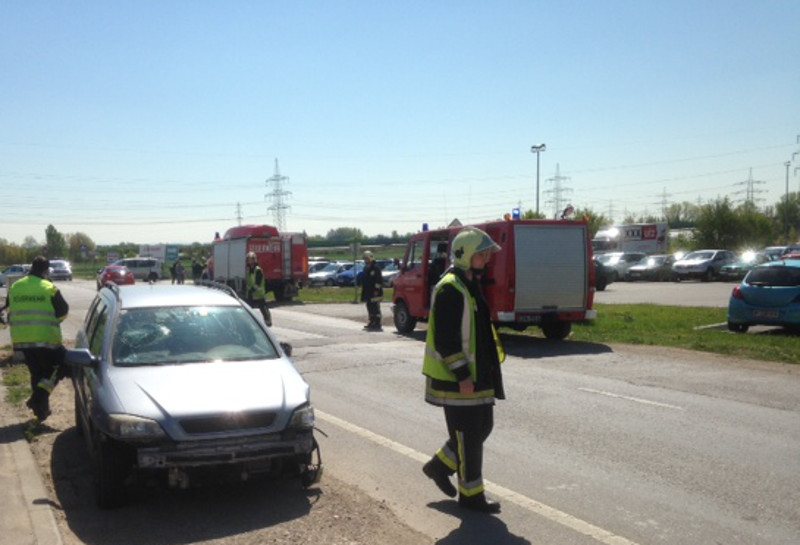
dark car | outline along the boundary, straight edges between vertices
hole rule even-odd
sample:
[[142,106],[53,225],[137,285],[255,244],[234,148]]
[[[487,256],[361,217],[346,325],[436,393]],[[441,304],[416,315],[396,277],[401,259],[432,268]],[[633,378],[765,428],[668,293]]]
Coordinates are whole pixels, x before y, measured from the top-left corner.
[[314,411],[310,401],[310,388],[289,358],[291,346],[279,343],[259,315],[225,285],[210,283],[203,285],[160,285],[110,286],[99,290],[76,337],[76,349],[66,351],[75,393],[75,416],[77,429],[86,442],[93,464],[97,502],[102,509],[125,503],[133,484],[187,488],[193,485],[264,476],[298,477],[303,486],[310,486],[320,477],[319,450],[313,435]]
[[100,290],[106,283],[110,282],[119,285],[130,285],[135,284],[135,278],[132,272],[125,267],[120,265],[109,265],[99,271],[96,281],[97,289]]
[[611,267],[606,265],[595,256],[593,261],[595,272],[595,289],[598,291],[604,291],[609,284],[613,283],[615,276],[615,271]]
[[648,281],[667,281],[672,279],[672,266],[675,261],[675,256],[665,254],[663,255],[654,255],[631,267],[626,274],[626,280],[631,281],[643,280]]
[[728,281],[739,281],[755,266],[768,262],[772,260],[766,253],[760,252],[751,252],[743,252],[740,257],[734,262],[723,266],[719,272],[719,279]]

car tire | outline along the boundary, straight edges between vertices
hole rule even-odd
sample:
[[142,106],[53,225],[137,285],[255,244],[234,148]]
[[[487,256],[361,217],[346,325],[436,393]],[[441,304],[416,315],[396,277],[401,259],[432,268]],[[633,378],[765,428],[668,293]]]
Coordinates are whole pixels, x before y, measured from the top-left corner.
[[728,326],[729,331],[736,333],[746,333],[750,327],[746,324],[740,324],[728,322],[727,326]]
[[75,391],[74,396],[74,417],[76,429],[76,432],[79,437],[83,437],[85,435],[83,427],[83,421],[81,416],[79,399],[79,395],[77,391]]
[[710,268],[705,271],[705,272],[702,277],[702,281],[704,282],[708,282],[712,281],[714,277],[713,270]]
[[125,488],[125,481],[131,469],[129,462],[128,449],[114,440],[98,434],[95,441],[95,451],[94,470],[96,502],[101,509],[108,509],[124,505],[127,500],[127,492]]
[[331,287],[334,286],[334,281],[331,279],[329,279],[325,281],[325,286]]
[[541,324],[541,328],[546,338],[552,340],[563,340],[571,333],[571,323],[562,321],[552,321]]
[[412,332],[416,325],[417,320],[411,316],[408,307],[403,301],[398,301],[393,310],[394,323],[398,332],[402,334],[407,334]]

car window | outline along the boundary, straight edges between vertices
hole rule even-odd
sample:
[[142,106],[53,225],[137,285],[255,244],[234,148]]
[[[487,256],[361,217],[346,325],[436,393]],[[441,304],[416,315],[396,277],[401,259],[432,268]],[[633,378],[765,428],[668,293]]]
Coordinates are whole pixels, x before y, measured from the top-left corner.
[[407,267],[409,270],[421,267],[423,254],[424,250],[424,242],[420,240],[416,242],[411,246],[410,251],[407,262]]
[[171,365],[185,363],[216,362],[271,359],[278,357],[277,351],[254,317],[242,307],[179,307],[132,309],[121,311],[113,342],[112,359],[115,366],[159,365]]
[[102,355],[103,342],[108,318],[107,306],[101,302],[96,308],[87,331],[89,347],[90,352],[94,355],[98,357]]
[[767,267],[757,267],[751,270],[747,277],[746,282],[751,285],[785,287],[796,287],[800,286],[800,268],[796,267],[769,266]]

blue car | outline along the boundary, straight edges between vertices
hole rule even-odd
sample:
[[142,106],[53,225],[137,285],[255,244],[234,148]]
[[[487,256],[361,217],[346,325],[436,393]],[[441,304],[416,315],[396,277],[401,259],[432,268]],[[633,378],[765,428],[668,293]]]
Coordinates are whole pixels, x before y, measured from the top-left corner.
[[730,331],[745,333],[751,325],[767,325],[800,328],[800,260],[796,259],[778,260],[754,267],[747,275],[740,284],[733,289],[729,302],[728,317],[728,327]]
[[364,263],[360,262],[354,267],[336,274],[334,281],[336,285],[341,287],[354,285],[354,275],[356,279],[357,285],[360,285],[363,277]]

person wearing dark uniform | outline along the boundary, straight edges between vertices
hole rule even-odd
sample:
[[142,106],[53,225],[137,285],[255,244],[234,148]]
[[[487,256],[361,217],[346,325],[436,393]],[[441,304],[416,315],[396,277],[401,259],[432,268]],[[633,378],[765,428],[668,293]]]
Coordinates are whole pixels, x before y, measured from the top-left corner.
[[368,318],[368,322],[363,329],[370,331],[382,331],[380,303],[383,297],[382,271],[374,259],[372,252],[366,250],[363,255],[365,263],[363,274],[362,284],[361,301],[366,303]]
[[253,308],[259,309],[267,326],[272,327],[271,315],[266,302],[266,283],[263,271],[258,264],[257,255],[253,252],[248,252],[246,259],[246,273],[247,303]]
[[14,349],[22,352],[29,372],[32,393],[26,404],[34,413],[39,422],[44,421],[50,414],[49,397],[57,383],[64,375],[64,367],[63,363],[65,352],[63,345],[60,324],[68,315],[69,306],[56,286],[47,279],[49,262],[47,258],[40,256],[34,259],[28,275],[16,281],[9,289],[9,324],[11,328],[11,337]]
[[[468,226],[458,233],[452,243],[453,266],[446,272],[434,289],[427,334],[423,373],[426,377],[425,401],[433,405],[443,407],[448,434],[448,440],[423,467],[424,474],[433,481],[442,492],[451,497],[458,495],[458,503],[463,508],[486,513],[500,513],[500,504],[486,499],[482,474],[483,446],[493,428],[493,411],[495,400],[505,398],[500,367],[505,355],[491,320],[490,309],[480,289],[480,276],[494,253],[501,248],[484,232]],[[449,477],[457,472],[457,490]]]

